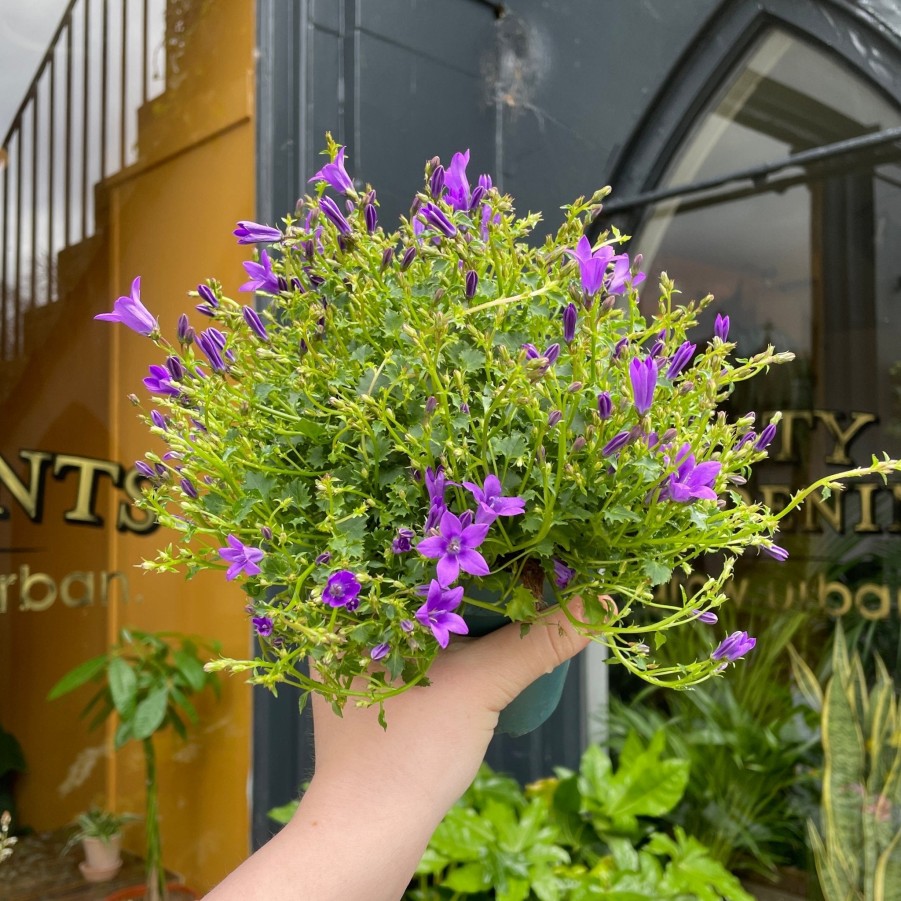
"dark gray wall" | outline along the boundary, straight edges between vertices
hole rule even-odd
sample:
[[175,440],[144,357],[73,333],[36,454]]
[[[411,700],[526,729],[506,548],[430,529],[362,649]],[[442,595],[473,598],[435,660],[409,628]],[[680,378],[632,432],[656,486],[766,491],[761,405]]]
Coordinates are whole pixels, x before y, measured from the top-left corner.
[[[410,200],[421,184],[424,161],[437,154],[447,163],[455,150],[471,149],[470,175],[489,171],[501,188],[514,196],[519,212],[543,210],[547,229],[558,225],[561,205],[608,182],[613,162],[669,72],[719,2],[711,0],[509,0],[501,17],[488,0],[258,0],[260,57],[258,87],[258,219],[273,223],[291,209],[318,167],[326,130],[348,147],[349,171],[378,189],[383,223],[408,211]],[[261,690],[255,695],[254,841],[261,844],[272,831],[264,811],[291,798],[313,769],[309,715],[298,718],[295,697],[283,691],[277,701]],[[549,773],[553,765],[575,766],[584,743],[579,666],[573,666],[561,708],[543,729],[524,738],[495,740],[488,761],[527,780]]]

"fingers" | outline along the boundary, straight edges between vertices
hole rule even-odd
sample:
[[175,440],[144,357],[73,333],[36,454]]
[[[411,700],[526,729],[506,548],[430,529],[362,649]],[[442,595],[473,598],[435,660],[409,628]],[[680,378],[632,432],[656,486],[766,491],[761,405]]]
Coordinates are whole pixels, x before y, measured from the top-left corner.
[[[532,624],[526,634],[522,636],[520,624],[514,623],[473,642],[467,650],[472,656],[470,662],[474,668],[484,668],[480,687],[487,690],[496,689],[497,697],[494,701],[500,710],[536,679],[577,654],[588,644],[589,638],[580,634],[563,611],[559,610],[546,618]],[[581,601],[574,599],[569,608],[574,620],[582,617]]]

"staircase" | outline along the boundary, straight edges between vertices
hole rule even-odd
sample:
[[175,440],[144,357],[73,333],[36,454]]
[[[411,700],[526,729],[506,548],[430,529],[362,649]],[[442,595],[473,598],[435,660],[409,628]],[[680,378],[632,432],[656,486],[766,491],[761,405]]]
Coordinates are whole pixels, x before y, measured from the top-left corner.
[[5,137],[0,150],[0,401],[7,395],[27,365],[30,354],[56,322],[66,297],[83,288],[83,279],[103,245],[102,187],[107,179],[136,162],[138,122],[140,111],[162,94],[171,75],[170,59],[179,55],[178,26],[194,0],[71,0]]

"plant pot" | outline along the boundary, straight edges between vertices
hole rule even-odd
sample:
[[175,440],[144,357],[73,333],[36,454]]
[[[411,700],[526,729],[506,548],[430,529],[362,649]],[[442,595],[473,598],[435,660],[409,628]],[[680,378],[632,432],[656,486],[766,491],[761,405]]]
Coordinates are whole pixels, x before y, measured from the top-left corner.
[[79,869],[82,875],[87,882],[96,883],[109,881],[113,879],[122,867],[122,860],[120,859],[107,866],[92,866],[86,861],[79,862]]
[[[142,884],[117,890],[106,897],[105,901],[139,901],[146,897],[146,885]],[[180,883],[172,882],[167,884],[167,890],[169,901],[194,901],[200,897],[195,891]]]
[[[495,733],[517,737],[529,733],[544,723],[557,707],[561,698],[570,662],[566,661],[547,674],[542,675],[521,692],[508,706],[501,711]],[[504,615],[466,604],[462,614],[469,628],[469,633],[473,638],[486,635],[512,622]],[[500,593],[467,586],[465,595],[474,599],[498,604],[501,598]],[[544,606],[551,606],[557,603],[553,588],[546,580],[544,586]]]
[[[117,870],[121,863],[121,835],[117,834],[106,840],[94,837],[88,837],[82,838],[82,845],[85,856],[85,868],[92,872],[106,871],[113,868]],[[92,880],[86,876],[91,881],[103,881],[101,880]]]

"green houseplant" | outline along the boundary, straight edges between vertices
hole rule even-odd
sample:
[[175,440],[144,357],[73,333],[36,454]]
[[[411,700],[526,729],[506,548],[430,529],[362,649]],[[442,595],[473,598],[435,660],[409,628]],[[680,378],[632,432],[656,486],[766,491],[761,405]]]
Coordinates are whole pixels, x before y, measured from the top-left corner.
[[555,776],[523,789],[512,779],[493,773],[484,765],[473,785],[439,825],[418,868],[418,876],[405,897],[413,901],[457,899],[512,901],[589,901],[596,898],[617,901],[723,901],[751,901],[736,878],[711,856],[703,844],[677,827],[670,835],[659,829],[659,817],[677,804],[688,781],[688,762],[663,756],[663,736],[658,733],[646,747],[633,733],[617,768],[597,745],[587,748],[577,773],[561,769]]
[[121,866],[121,839],[123,826],[138,818],[130,814],[120,814],[95,808],[78,815],[75,824],[75,829],[66,846],[66,849],[81,841],[86,860],[79,866],[88,881],[103,881],[113,876]]
[[[847,476],[895,471],[899,464],[886,459],[802,489],[778,514],[733,490],[766,455],[780,417],[760,426],[752,413],[731,420],[720,407],[735,385],[793,357],[773,348],[743,359],[729,339],[729,316],[719,315],[713,335],[697,334],[697,318],[711,298],[679,304],[673,280],[661,275],[653,315],[640,313],[637,290],[646,277],[620,247],[627,238],[612,230],[592,245],[584,235],[608,189],[568,205],[563,226],[542,244],[531,243],[538,215],[520,217],[486,174],[470,183],[467,152],[427,164],[424,186],[396,231],[379,226],[376,191],[356,186],[345,168],[345,149],[328,140],[328,162],[314,177],[315,189],[279,227],[241,221],[235,232],[239,243],[259,246],[242,290],[265,300],[265,309],[227,297],[214,278],[197,286],[197,326],[184,314],[168,335],[142,300],[140,277],[101,319],[121,323],[152,340],[160,356],[143,382],[153,398],[145,420],[168,448],[136,464],[147,482],[143,505],[176,534],[146,568],[191,573],[210,567],[244,583],[261,647],[258,657],[216,663],[273,689],[283,681],[321,694],[339,709],[347,700],[370,705],[427,679],[428,666],[452,635],[470,631],[462,612],[484,609],[530,627],[547,615],[544,585],[567,612],[575,595],[586,605],[578,627],[610,647],[612,659],[651,682],[685,687],[715,674],[753,648],[754,638],[735,632],[702,658],[664,665],[654,657],[655,637],[719,606],[736,557],[747,550],[786,559],[774,538],[778,523],[814,490],[828,491]],[[724,561],[699,590],[673,604],[657,602],[653,588],[714,552]]]
[[892,677],[877,657],[875,683],[868,685],[859,653],[849,654],[840,625],[833,638],[832,673],[823,690],[811,668],[796,654],[793,658],[796,682],[813,708],[821,712],[821,732],[824,755],[820,824],[809,822],[809,835],[824,901],[846,901],[850,899],[885,901],[901,898],[901,743],[898,738],[901,727],[901,710]]
[[[707,845],[712,855],[732,872],[754,872],[769,880],[780,878],[787,866],[804,872],[808,864],[806,822],[817,802],[814,772],[821,764],[819,734],[808,722],[809,709],[791,688],[789,645],[810,624],[808,615],[796,612],[742,611],[742,623],[759,637],[754,657],[728,679],[710,680],[686,692],[668,692],[646,687],[629,699],[612,697],[607,720],[612,748],[619,750],[632,729],[646,741],[659,731],[664,735],[667,752],[690,763],[690,776],[682,801],[664,816],[670,827],[678,825]],[[686,631],[674,637],[662,651],[673,658],[686,653],[683,642],[692,640],[703,646],[712,640],[700,623],[692,635]]]
[[145,827],[146,901],[159,901],[167,896],[160,834],[157,771],[154,735],[170,726],[184,739],[187,735],[187,722],[196,725],[200,719],[190,698],[209,688],[218,694],[218,678],[205,670],[199,649],[212,653],[216,648],[200,643],[195,639],[169,632],[151,633],[123,628],[118,642],[101,655],[84,662],[64,676],[51,690],[49,699],[55,699],[88,683],[97,683],[97,689],[83,710],[83,715],[92,715],[90,727],[95,728],[114,715],[117,720],[114,743],[117,750],[131,740],[140,743],[144,757],[146,794]]

